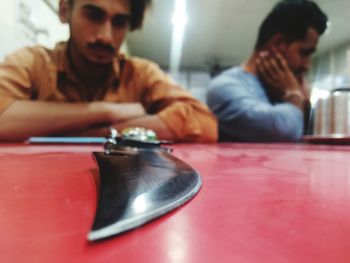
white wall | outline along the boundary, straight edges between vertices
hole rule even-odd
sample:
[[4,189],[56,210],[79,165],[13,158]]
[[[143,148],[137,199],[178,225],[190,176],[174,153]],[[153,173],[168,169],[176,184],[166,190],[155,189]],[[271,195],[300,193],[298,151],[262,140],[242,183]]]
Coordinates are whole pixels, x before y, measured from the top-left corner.
[[[69,33],[68,26],[61,24],[56,13],[51,10],[43,0],[0,0],[0,37],[1,41],[0,46],[0,60],[7,54],[21,47],[30,45],[39,44],[49,47],[53,47],[56,42],[68,39]],[[58,4],[58,0],[53,2]]]
[[319,98],[323,98],[327,97],[332,90],[338,88],[350,87],[350,42],[342,45],[338,47],[328,51],[326,53],[322,54],[313,60],[312,67],[309,76],[310,81],[311,85],[311,102],[316,103]]
[[314,60],[310,74],[310,79],[313,87],[326,90],[332,90],[332,89],[346,86],[350,86],[350,43],[346,43],[319,56]]
[[184,88],[190,91],[194,97],[203,102],[207,101],[206,100],[206,93],[208,89],[211,79],[209,73],[205,71],[193,70],[190,70],[186,71],[182,71],[175,76],[171,77],[180,85]]

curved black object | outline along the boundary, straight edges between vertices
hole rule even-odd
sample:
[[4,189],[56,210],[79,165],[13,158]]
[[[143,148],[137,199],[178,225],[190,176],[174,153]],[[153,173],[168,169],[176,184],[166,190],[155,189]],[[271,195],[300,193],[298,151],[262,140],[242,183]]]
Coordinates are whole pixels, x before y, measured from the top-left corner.
[[180,206],[193,197],[199,190],[201,186],[201,179],[198,173],[185,163],[172,155],[166,149],[161,147],[147,148],[136,148],[121,146],[113,146],[115,147],[107,153],[94,152],[94,156],[100,169],[101,187],[99,200],[96,214],[92,229],[88,236],[89,241],[94,241],[116,235],[139,226],[168,212]]

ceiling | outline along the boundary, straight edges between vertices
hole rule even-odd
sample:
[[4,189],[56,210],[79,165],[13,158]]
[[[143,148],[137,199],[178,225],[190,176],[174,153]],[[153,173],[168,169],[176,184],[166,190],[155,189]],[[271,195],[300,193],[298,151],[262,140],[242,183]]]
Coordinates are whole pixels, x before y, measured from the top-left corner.
[[[181,67],[183,69],[208,69],[216,63],[222,66],[237,65],[247,57],[251,52],[255,43],[258,28],[263,19],[278,0],[187,0],[188,21],[185,34]],[[153,60],[163,67],[168,68],[169,63],[172,29],[171,19],[174,7],[174,0],[153,0],[153,6],[147,16],[142,30],[131,33],[128,37],[128,45],[132,55],[144,57]],[[348,22],[350,15],[350,0],[315,0],[329,17],[332,24],[330,32],[321,38],[316,55],[341,45],[350,41],[350,27]]]

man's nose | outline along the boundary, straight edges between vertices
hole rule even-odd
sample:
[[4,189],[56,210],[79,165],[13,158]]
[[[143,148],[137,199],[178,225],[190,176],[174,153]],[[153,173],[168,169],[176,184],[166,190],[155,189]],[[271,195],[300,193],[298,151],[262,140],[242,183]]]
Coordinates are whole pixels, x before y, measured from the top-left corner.
[[105,44],[112,44],[113,42],[113,29],[112,25],[110,21],[105,21],[101,26],[99,29],[98,35],[97,37],[98,41],[99,41]]

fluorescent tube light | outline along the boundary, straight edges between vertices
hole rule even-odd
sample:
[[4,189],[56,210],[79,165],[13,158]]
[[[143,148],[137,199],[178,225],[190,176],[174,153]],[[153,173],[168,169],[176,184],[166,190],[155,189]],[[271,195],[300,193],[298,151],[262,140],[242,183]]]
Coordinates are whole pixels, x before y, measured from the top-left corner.
[[183,44],[186,25],[188,21],[187,12],[186,8],[187,0],[175,0],[175,9],[172,18],[173,29],[172,36],[171,48],[170,61],[170,73],[174,78],[179,73],[180,69],[181,60]]

